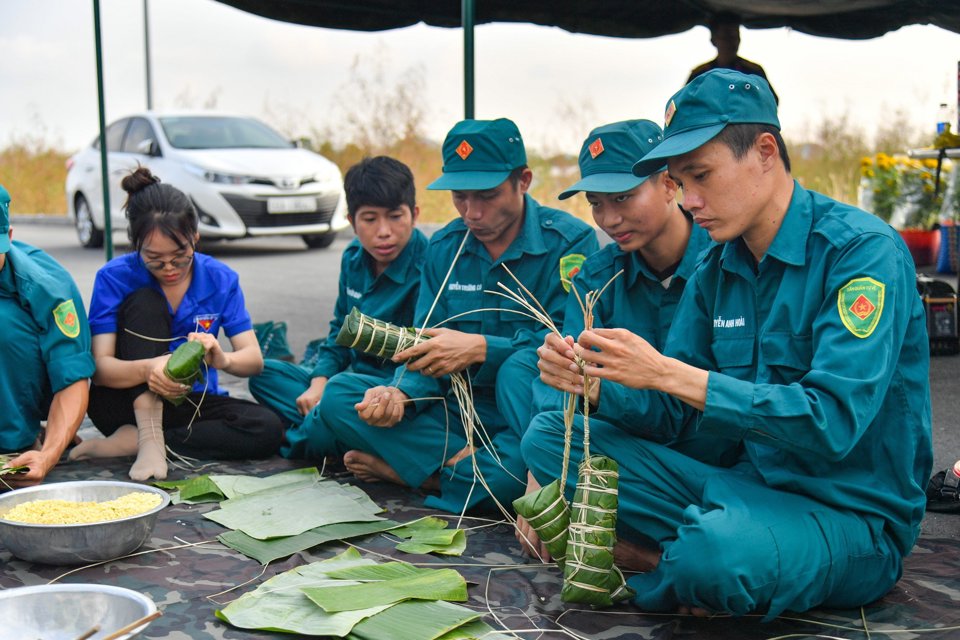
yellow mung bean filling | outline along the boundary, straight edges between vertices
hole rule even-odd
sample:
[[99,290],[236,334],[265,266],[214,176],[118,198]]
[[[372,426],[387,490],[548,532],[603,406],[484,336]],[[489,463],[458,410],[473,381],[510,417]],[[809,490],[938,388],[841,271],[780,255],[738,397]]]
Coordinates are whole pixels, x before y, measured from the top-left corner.
[[55,499],[30,501],[20,504],[0,516],[6,520],[32,524],[63,525],[89,523],[114,520],[141,514],[151,510],[161,503],[161,497],[155,493],[143,492],[133,492],[112,500],[101,502],[80,502]]

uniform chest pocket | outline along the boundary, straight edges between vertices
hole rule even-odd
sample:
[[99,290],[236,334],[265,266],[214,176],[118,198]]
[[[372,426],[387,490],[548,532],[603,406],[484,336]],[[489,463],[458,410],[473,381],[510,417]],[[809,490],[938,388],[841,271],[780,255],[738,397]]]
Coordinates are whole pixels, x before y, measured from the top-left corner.
[[798,381],[810,371],[813,351],[811,334],[799,335],[788,332],[768,332],[761,338],[761,346],[762,362],[769,371],[770,382],[781,384],[789,384]]
[[734,338],[715,340],[711,346],[714,359],[720,372],[736,376],[736,372],[740,372],[752,370],[754,363],[754,338]]
[[478,285],[469,285],[478,287],[476,291],[466,291],[461,289],[447,290],[444,294],[446,301],[447,318],[443,318],[435,316],[431,319],[430,324],[434,325],[446,319],[456,317],[449,325],[442,325],[449,328],[470,333],[480,333],[482,314],[490,312],[482,311],[483,294]]

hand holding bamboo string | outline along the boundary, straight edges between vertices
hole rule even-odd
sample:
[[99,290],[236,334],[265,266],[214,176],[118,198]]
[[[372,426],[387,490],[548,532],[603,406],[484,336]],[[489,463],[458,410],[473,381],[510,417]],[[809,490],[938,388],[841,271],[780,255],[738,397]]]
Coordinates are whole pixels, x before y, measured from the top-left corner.
[[705,406],[708,372],[663,355],[644,339],[625,329],[595,329],[582,332],[573,350],[584,361],[583,373],[596,378],[611,380],[635,389],[652,389],[667,393],[701,411]]
[[405,362],[407,370],[418,372],[431,377],[438,377],[462,371],[473,365],[486,361],[486,340],[483,335],[473,334],[442,328],[424,330],[422,334],[431,338],[397,353],[392,360],[396,362]]
[[372,426],[388,428],[392,427],[402,420],[405,410],[405,404],[409,399],[405,393],[395,387],[390,387],[381,385],[367,390],[362,401],[354,405],[359,417]]
[[[582,396],[584,392],[583,379],[583,372],[574,350],[574,339],[569,336],[562,339],[556,334],[548,333],[544,340],[544,344],[536,350],[539,356],[538,367],[540,371],[540,379],[546,384],[560,391]],[[599,398],[599,380],[594,380],[590,390],[590,404],[597,405]]]
[[146,382],[150,390],[162,397],[171,398],[180,397],[190,390],[190,385],[180,383],[171,379],[165,372],[165,366],[171,355],[170,353],[142,361],[149,367],[146,376]]

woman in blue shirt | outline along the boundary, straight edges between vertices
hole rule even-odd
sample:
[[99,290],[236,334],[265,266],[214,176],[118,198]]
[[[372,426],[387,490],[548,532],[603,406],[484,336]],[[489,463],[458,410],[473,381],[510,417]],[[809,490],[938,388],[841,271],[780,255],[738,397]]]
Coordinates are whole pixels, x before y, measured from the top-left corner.
[[[278,416],[264,406],[227,396],[218,386],[217,369],[244,378],[261,372],[263,360],[235,271],[211,257],[195,251],[199,239],[197,213],[188,198],[173,186],[163,184],[142,166],[121,182],[129,197],[125,206],[129,224],[129,237],[136,251],[108,262],[97,272],[90,308],[92,349],[96,364],[88,412],[95,425],[108,438],[89,440],[72,449],[71,458],[138,455],[129,476],[136,481],[167,476],[166,445],[178,454],[201,458],[239,459],[269,457],[279,448],[283,426]],[[206,349],[204,380],[189,387],[168,379],[163,370],[171,351],[186,340],[200,341]],[[216,338],[221,328],[230,340],[232,351],[224,351]],[[177,405],[163,400],[186,395],[187,401]]]

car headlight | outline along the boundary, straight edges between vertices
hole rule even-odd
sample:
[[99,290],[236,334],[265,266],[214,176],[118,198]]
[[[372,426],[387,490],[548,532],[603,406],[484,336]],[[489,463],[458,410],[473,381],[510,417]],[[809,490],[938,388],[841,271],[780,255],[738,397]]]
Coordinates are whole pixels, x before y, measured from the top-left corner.
[[185,165],[185,169],[190,173],[208,182],[220,184],[248,184],[256,179],[252,176],[240,175],[218,172],[194,165]]

